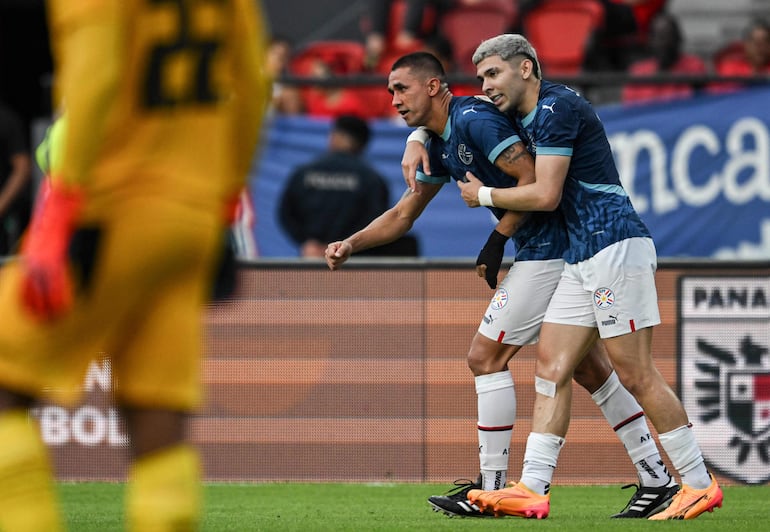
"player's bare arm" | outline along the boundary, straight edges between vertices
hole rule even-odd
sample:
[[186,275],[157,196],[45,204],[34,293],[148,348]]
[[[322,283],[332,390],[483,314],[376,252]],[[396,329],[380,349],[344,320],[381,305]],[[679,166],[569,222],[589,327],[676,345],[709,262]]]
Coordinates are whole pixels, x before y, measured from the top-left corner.
[[428,154],[423,142],[417,141],[408,141],[405,147],[404,153],[402,157],[401,166],[403,176],[408,188],[415,192],[417,191],[416,182],[416,176],[418,167],[422,164],[423,172],[429,176],[431,172]]
[[466,182],[457,181],[463,199],[469,207],[488,206],[494,206],[510,210],[529,211],[554,211],[560,203],[564,183],[571,158],[566,156],[546,155],[537,156],[535,163],[536,182],[530,184],[509,188],[496,188],[484,187],[482,182],[470,172],[466,173]]
[[495,161],[495,165],[509,175],[516,178],[519,186],[530,184],[535,182],[535,163],[532,157],[526,149],[522,142],[517,142],[502,151]]
[[353,253],[392,242],[406,233],[440,189],[441,185],[428,184],[416,182],[417,191],[406,190],[397,204],[372,221],[369,225],[342,241],[333,242],[328,245],[325,254],[326,263],[332,271],[338,269]]
[[[502,151],[495,161],[495,165],[507,174],[517,180],[517,186],[523,186],[535,182],[535,164],[533,159],[522,142],[517,142]],[[498,224],[497,231],[507,236],[512,236],[529,214],[513,210],[508,210]]]
[[[529,215],[530,213],[508,210],[503,215],[478,256],[476,263],[476,271],[478,276],[485,279],[492,290],[497,287],[497,279],[505,249],[505,243],[518,229]],[[495,161],[495,165],[516,180],[519,185],[534,182],[535,169],[533,161],[522,142],[517,142],[504,150]]]

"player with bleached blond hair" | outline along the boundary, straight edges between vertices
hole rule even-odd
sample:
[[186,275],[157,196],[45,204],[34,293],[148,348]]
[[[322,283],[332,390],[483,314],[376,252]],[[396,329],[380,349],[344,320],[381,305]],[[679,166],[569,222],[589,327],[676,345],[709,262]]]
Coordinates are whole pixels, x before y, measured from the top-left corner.
[[521,211],[562,211],[569,239],[564,268],[545,314],[539,342],[535,380],[536,392],[532,429],[528,438],[520,482],[500,491],[471,490],[467,496],[483,510],[497,514],[539,518],[547,516],[550,505],[549,487],[570,421],[572,375],[588,349],[600,336],[619,378],[645,410],[683,484],[667,508],[648,517],[653,520],[691,519],[722,505],[723,494],[716,480],[707,470],[683,405],[655,367],[652,355],[652,328],[660,322],[655,281],[657,258],[651,235],[632,205],[620,181],[604,126],[589,102],[571,88],[542,79],[536,52],[523,35],[505,34],[483,41],[472,56],[485,95],[513,120],[535,161],[535,182],[514,188],[487,187],[470,173],[467,182],[457,183],[468,206],[490,206]]

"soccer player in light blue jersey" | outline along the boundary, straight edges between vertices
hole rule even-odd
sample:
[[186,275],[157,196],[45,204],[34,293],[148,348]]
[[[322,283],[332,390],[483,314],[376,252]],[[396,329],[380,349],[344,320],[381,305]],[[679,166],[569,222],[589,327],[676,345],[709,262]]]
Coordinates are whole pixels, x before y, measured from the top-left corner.
[[[536,397],[532,430],[527,443],[520,483],[500,491],[471,491],[468,498],[484,510],[497,514],[544,518],[548,511],[549,499],[548,490],[569,423],[572,373],[598,334],[602,338],[613,365],[623,383],[639,401],[658,432],[661,443],[684,483],[669,507],[648,517],[653,520],[690,519],[722,505],[722,492],[713,476],[708,473],[683,405],[655,367],[651,351],[653,326],[660,323],[655,283],[656,253],[649,231],[635,211],[620,182],[604,127],[591,105],[571,88],[542,80],[535,50],[523,36],[499,35],[480,44],[473,57],[484,93],[499,109],[515,119],[518,129],[535,161],[536,182],[513,188],[489,187],[468,173],[468,183],[457,183],[468,206],[491,206],[520,211],[551,211],[560,208],[565,220],[569,241],[564,271],[547,309],[540,336],[536,374]],[[644,502],[644,490],[639,490],[627,511]]]
[[[559,213],[536,213],[529,215],[492,208],[499,222],[482,251],[477,264],[492,288],[497,287],[497,274],[506,241],[512,234],[516,249],[514,265],[500,284],[483,317],[468,353],[468,364],[474,376],[478,402],[478,431],[481,474],[477,482],[460,483],[450,495],[430,497],[429,502],[434,508],[451,515],[479,517],[485,515],[467,500],[467,493],[473,488],[502,489],[506,480],[512,431],[516,415],[516,400],[513,379],[507,364],[520,348],[537,340],[544,313],[564,267],[563,256],[568,246],[566,229]],[[398,59],[389,74],[388,89],[393,95],[393,104],[409,126],[424,126],[429,132],[427,147],[432,173],[418,172],[416,183],[407,190],[397,204],[360,231],[341,241],[330,243],[326,251],[326,260],[331,270],[336,270],[355,252],[395,240],[409,229],[446,182],[462,179],[470,169],[490,186],[505,187],[534,182],[534,167],[512,123],[487,100],[471,97],[454,97],[446,85],[444,71],[435,57],[422,51]],[[620,384],[601,346],[595,346],[575,375],[575,379],[589,391],[625,444],[634,463],[644,463],[645,474],[663,479],[664,484],[670,478],[652,439],[640,406]]]

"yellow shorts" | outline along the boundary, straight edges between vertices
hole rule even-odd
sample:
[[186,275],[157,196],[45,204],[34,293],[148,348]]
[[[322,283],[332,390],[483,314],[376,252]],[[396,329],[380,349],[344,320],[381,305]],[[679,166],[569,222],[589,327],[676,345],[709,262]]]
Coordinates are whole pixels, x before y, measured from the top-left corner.
[[116,402],[128,406],[190,410],[199,404],[201,397],[200,372],[202,345],[202,312],[209,299],[214,268],[218,261],[224,233],[221,217],[213,213],[206,213],[162,199],[144,198],[124,202],[97,224],[99,233],[90,280],[78,292],[73,312],[54,322],[38,322],[21,305],[19,291],[19,268],[15,260],[0,270],[0,386],[63,404],[74,404],[79,398],[88,363],[102,353],[107,353],[111,361]]

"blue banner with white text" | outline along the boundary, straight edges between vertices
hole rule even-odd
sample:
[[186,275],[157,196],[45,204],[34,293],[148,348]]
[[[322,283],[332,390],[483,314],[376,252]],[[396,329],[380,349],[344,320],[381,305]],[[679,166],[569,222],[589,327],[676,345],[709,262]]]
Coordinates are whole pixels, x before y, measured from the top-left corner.
[[[700,96],[691,100],[638,106],[610,106],[596,108],[606,128],[624,186],[637,210],[650,228],[660,257],[741,259],[770,259],[770,88],[757,88],[728,94]],[[295,257],[298,250],[277,225],[276,211],[280,194],[292,169],[320,155],[327,147],[329,121],[304,117],[274,117],[267,127],[252,179],[252,190],[257,216],[255,233],[261,257]],[[418,239],[422,256],[429,258],[475,257],[495,223],[486,209],[469,209],[462,203],[455,185],[446,185],[416,223],[412,232]],[[390,183],[392,205],[405,190],[400,164],[405,139],[410,131],[398,119],[372,122],[373,136],[366,153],[367,159]]]

